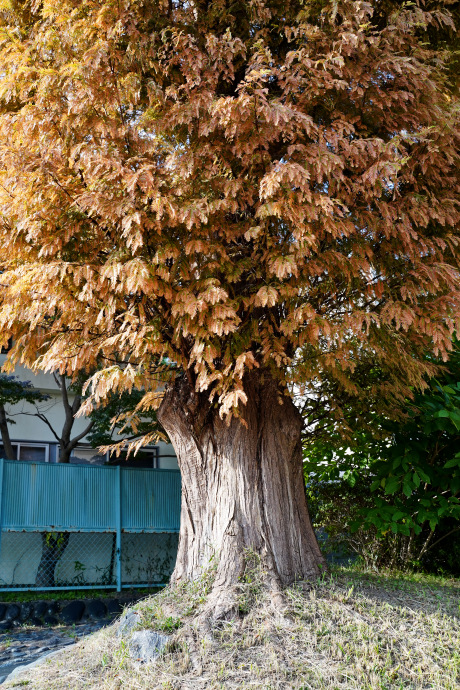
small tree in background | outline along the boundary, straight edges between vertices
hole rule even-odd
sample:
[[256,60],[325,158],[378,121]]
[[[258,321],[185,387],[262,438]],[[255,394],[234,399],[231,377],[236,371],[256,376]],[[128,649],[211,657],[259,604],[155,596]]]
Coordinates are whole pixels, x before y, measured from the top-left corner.
[[[106,364],[91,380],[95,405],[112,391],[145,390],[139,413],[159,406],[158,417],[176,449],[183,480],[181,531],[174,583],[198,577],[217,551],[219,558],[209,606],[215,618],[235,610],[235,590],[244,571],[248,548],[260,556],[272,591],[299,578],[316,577],[324,563],[309,520],[304,488],[301,439],[302,419],[288,392],[290,384],[301,392],[324,389],[358,395],[352,376],[360,360],[370,356],[385,375],[371,383],[373,399],[402,401],[435,370],[425,352],[446,353],[459,320],[458,151],[457,108],[449,80],[450,58],[429,34],[446,36],[454,24],[442,5],[429,11],[417,4],[282,0],[159,2],[139,0],[84,2],[46,0],[32,5],[15,2],[2,13],[0,102],[1,238],[0,260],[3,268],[0,316],[4,336],[15,335],[10,362],[22,357],[30,366],[57,369],[68,376]],[[331,415],[341,418],[340,397],[330,395]],[[155,438],[155,428],[142,442]]]
[[58,463],[69,463],[71,458],[72,453],[83,438],[87,436],[94,426],[94,420],[89,420],[82,431],[72,437],[76,417],[81,410],[83,402],[83,398],[80,385],[72,385],[71,381],[63,374],[53,374],[54,379],[60,394],[64,416],[64,420],[62,427],[58,428],[50,420],[46,410],[40,409],[36,407],[35,413],[28,413],[40,419],[49,429],[59,444],[59,448]]
[[[17,460],[16,454],[12,445],[9,430],[9,425],[15,423],[11,413],[7,413],[4,405],[15,405],[21,402],[34,404],[48,400],[49,396],[43,393],[32,385],[30,381],[22,381],[17,377],[12,375],[0,374],[0,432],[5,455],[7,459]],[[14,414],[22,414],[22,412],[18,412]]]

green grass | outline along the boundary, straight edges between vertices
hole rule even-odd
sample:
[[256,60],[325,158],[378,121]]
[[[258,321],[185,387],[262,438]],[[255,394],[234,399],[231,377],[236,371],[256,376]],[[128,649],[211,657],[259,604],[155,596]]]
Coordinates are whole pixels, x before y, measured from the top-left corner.
[[116,598],[117,596],[154,594],[161,590],[161,587],[151,587],[153,588],[123,589],[120,594],[114,589],[55,590],[44,591],[0,592],[0,603],[19,603],[40,601],[71,600],[76,600],[98,598]]
[[[430,576],[364,572],[349,568],[335,570],[312,583],[301,583],[286,590],[284,610],[275,608],[270,595],[257,584],[257,573],[251,574],[250,582],[242,581],[240,596],[245,614],[234,620],[214,627],[210,634],[196,629],[196,615],[206,598],[211,581],[206,579],[175,590],[165,590],[136,604],[140,627],[155,628],[171,634],[171,643],[166,653],[153,665],[139,665],[129,657],[126,641],[116,639],[114,626],[101,631],[32,670],[18,681],[30,680],[34,690],[109,690],[123,688],[127,690],[263,690],[460,690],[460,581]],[[13,682],[4,688],[18,687]]]

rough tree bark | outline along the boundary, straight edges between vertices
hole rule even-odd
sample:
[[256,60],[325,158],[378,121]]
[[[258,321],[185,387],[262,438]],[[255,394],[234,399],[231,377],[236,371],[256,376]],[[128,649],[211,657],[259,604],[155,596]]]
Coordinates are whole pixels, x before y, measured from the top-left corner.
[[301,436],[302,419],[290,398],[281,395],[278,385],[269,374],[256,371],[247,376],[244,383],[248,401],[241,409],[239,418],[233,418],[229,425],[221,419],[217,409],[209,404],[206,395],[195,393],[185,377],[178,378],[166,393],[159,410],[158,418],[168,434],[175,449],[182,475],[182,500],[181,523],[177,560],[171,581],[178,582],[198,578],[215,553],[219,559],[211,599],[217,617],[224,616],[233,608],[232,596],[245,567],[245,553],[248,548],[259,554],[270,587],[276,590],[297,580],[303,580],[316,576],[325,565],[309,518],[302,467]]

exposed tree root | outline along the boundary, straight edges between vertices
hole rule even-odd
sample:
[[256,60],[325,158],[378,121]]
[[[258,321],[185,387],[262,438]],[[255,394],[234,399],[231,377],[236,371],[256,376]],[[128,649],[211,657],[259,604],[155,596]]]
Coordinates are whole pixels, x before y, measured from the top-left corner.
[[[117,637],[112,625],[64,652],[61,656],[27,672],[28,686],[36,690],[111,690],[126,688],[133,690],[250,690],[256,688],[276,688],[280,690],[353,690],[364,687],[374,690],[384,687],[439,688],[458,687],[458,666],[452,662],[459,653],[458,584],[433,588],[433,582],[399,582],[396,590],[394,581],[385,582],[385,578],[348,572],[306,583],[300,582],[282,591],[281,596],[286,607],[284,617],[280,617],[279,601],[264,581],[242,582],[240,592],[247,610],[228,620],[203,619],[207,601],[213,590],[213,575],[211,571],[195,582],[169,588],[136,604],[140,626],[169,634],[170,640],[163,653],[153,664],[142,664],[128,655],[126,641]],[[17,680],[4,687],[17,687]]]

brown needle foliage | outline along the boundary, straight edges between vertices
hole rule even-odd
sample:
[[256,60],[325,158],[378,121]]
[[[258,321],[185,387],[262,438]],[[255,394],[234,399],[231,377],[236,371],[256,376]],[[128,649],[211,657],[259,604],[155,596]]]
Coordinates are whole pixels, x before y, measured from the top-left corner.
[[105,361],[111,367],[98,376],[100,396],[111,387],[146,386],[145,405],[153,405],[163,369],[186,372],[195,390],[208,392],[224,414],[246,399],[242,375],[255,367],[271,367],[280,380],[306,384],[326,373],[346,386],[361,352],[369,352],[389,373],[379,392],[406,394],[410,384],[419,383],[426,367],[419,358],[428,350],[445,353],[459,318],[457,106],[449,91],[442,52],[422,39],[430,31],[451,31],[452,19],[441,3],[430,12],[421,4],[277,0],[169,2],[140,0],[2,2],[0,37],[0,176],[2,289],[0,319],[3,335],[16,338],[12,357],[70,373]]

